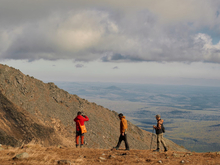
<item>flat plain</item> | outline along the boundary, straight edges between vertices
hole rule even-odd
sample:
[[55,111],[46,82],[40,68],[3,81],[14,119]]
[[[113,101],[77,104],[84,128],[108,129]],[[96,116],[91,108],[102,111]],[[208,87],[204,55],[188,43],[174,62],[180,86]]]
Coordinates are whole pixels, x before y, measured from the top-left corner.
[[91,102],[94,102],[117,112],[121,112],[134,124],[145,130],[151,132],[153,131],[152,126],[156,124],[155,115],[160,113],[162,120],[163,118],[166,129],[165,137],[184,147],[189,150],[197,152],[212,152],[220,150],[220,144],[219,140],[220,132],[220,87],[186,86],[153,85],[139,84],[111,83],[92,83],[60,82],[55,82],[56,85],[72,94],[75,94]]

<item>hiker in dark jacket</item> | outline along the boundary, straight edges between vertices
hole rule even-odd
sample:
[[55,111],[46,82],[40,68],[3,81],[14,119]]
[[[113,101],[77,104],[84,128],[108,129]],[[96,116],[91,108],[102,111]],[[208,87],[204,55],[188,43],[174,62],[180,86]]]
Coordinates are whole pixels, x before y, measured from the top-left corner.
[[[78,112],[77,115],[77,116],[74,120],[76,123],[76,149],[79,145],[79,137],[81,137],[81,143],[80,147],[83,147],[84,141],[84,133],[81,133],[81,129],[80,126],[81,125],[82,126],[84,125],[84,121],[89,121],[89,118],[88,117],[84,115],[82,117],[82,112]],[[80,123],[80,124],[79,126],[79,121]]]
[[160,115],[157,115],[155,116],[157,121],[157,126],[154,125],[153,127],[156,131],[157,139],[157,149],[153,151],[158,152],[160,151],[160,142],[161,142],[164,148],[164,152],[168,151],[165,143],[163,139],[163,133],[162,129],[163,125],[163,121],[160,117]]
[[112,147],[115,148],[117,150],[118,150],[122,141],[123,139],[125,143],[126,150],[129,150],[129,146],[128,144],[126,130],[127,132],[127,121],[121,112],[118,116],[119,116],[120,120],[120,135],[118,143],[116,147]]

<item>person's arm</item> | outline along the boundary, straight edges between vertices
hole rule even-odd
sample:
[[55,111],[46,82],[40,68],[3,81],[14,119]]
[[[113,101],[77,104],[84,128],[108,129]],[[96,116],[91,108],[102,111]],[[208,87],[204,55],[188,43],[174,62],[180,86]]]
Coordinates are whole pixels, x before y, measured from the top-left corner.
[[122,130],[121,133],[123,137],[124,135],[124,134],[127,128],[127,121],[126,120],[122,120]]
[[84,121],[89,121],[89,118],[86,116],[84,116]]
[[161,125],[163,124],[163,120],[161,120],[163,119],[159,120],[157,126],[152,126],[156,129],[161,129]]
[[161,129],[161,125],[163,124],[163,120],[161,119],[158,123],[158,129]]

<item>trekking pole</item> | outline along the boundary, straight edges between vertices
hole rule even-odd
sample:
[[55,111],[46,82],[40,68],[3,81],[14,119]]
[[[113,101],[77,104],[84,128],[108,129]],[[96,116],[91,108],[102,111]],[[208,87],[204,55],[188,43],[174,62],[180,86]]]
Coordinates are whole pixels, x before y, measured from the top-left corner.
[[154,127],[152,131],[152,136],[151,140],[150,149],[151,150],[152,143],[153,139],[154,129]]

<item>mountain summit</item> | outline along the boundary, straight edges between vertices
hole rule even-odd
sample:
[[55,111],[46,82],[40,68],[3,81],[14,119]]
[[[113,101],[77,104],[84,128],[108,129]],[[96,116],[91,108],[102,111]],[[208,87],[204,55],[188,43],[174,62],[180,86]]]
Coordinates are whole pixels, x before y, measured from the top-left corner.
[[[91,119],[86,124],[88,132],[85,136],[86,143],[88,148],[96,148],[109,149],[116,145],[119,137],[119,124],[118,113],[105,108],[99,105],[90,102],[75,95],[70,94],[64,90],[60,89],[53,83],[44,83],[39,80],[24,74],[18,70],[8,66],[0,64],[0,136],[1,144],[16,146],[27,143],[32,142],[38,143],[45,146],[51,146],[60,145],[68,147],[75,147],[75,122],[72,120],[75,118],[78,111],[82,111]],[[139,128],[128,121],[128,140],[131,149],[149,149],[151,141],[152,134]],[[169,140],[165,139],[169,149],[179,151],[186,151],[186,150]],[[151,148],[156,148],[155,139]]]

